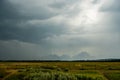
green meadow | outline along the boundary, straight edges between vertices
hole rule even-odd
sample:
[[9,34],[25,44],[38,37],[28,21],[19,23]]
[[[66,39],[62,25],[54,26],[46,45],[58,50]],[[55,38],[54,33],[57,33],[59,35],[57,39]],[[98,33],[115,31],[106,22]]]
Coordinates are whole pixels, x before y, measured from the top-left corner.
[[0,62],[0,80],[120,80],[120,62]]

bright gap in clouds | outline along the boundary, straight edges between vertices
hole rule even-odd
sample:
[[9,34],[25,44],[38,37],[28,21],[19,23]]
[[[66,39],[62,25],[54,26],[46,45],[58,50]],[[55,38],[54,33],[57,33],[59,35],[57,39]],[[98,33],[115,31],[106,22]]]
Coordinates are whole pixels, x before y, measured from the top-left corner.
[[93,32],[98,30],[101,28],[99,27],[98,29],[98,26],[96,26],[99,22],[101,18],[101,13],[100,15],[99,8],[100,8],[102,3],[96,4],[91,3],[91,1],[94,1],[92,0],[88,1],[90,0],[85,0],[84,2],[84,0],[78,5],[79,9],[79,13],[75,16],[68,19],[68,23],[71,27],[69,28],[71,28],[71,32],[77,33],[75,31],[77,30],[79,32],[78,30],[83,29],[88,32],[92,32],[93,30]]

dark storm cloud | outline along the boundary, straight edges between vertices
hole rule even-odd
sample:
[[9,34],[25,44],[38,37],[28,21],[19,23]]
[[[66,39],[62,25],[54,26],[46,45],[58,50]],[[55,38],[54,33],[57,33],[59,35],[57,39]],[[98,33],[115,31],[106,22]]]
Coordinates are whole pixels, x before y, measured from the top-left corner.
[[116,0],[112,0],[108,1],[108,4],[103,4],[103,5],[100,9],[101,11],[114,13],[119,12],[120,12],[120,1]]
[[0,20],[3,21],[1,20],[11,19],[15,19],[20,18],[19,15],[20,14],[16,11],[17,9],[15,8],[17,7],[13,5],[8,2],[8,0],[0,0]]
[[24,21],[24,20],[39,19],[47,19],[53,16],[57,15],[57,13],[51,11],[47,8],[46,8],[43,6],[34,7],[34,6],[30,8],[29,9],[29,5],[28,7],[26,2],[24,6],[21,4],[16,4],[14,3],[10,0],[0,0],[0,19],[1,21],[6,20],[16,20],[14,21],[19,20],[20,22],[20,20]]
[[[37,43],[41,41],[43,39],[49,36],[58,35],[63,34],[67,32],[65,27],[64,23],[60,24],[56,24],[55,22],[51,23],[47,22],[43,24],[44,23],[38,24],[27,24],[28,21],[37,20],[39,20],[48,19],[57,15],[58,13],[53,9],[51,10],[48,5],[49,4],[42,5],[42,3],[39,4],[41,5],[37,5],[35,4],[39,2],[39,0],[35,0],[38,2],[31,4],[33,5],[28,5],[35,1],[33,1],[25,0],[23,4],[20,0],[1,0],[0,3],[0,11],[0,39],[3,40],[16,40],[28,42],[33,42]],[[72,4],[73,0],[69,1],[68,2],[63,0],[63,1],[52,2],[55,4],[60,4],[57,6],[63,6]],[[63,4],[64,3],[66,4]]]
[[14,25],[16,24],[6,23],[8,24],[3,23],[5,24],[0,24],[0,34],[1,32],[0,37],[0,39],[3,40],[16,40],[35,43],[40,43],[43,38],[44,40],[44,38],[56,35],[60,35],[66,33],[66,31],[63,24],[63,27],[61,24],[60,26],[55,24],[49,23],[48,25],[42,24],[38,25],[34,25],[30,24],[30,25],[23,22],[23,24],[27,24],[26,25],[22,25],[22,27],[19,27],[19,23],[20,25],[19,21],[18,24]]
[[[66,28],[63,26],[65,26],[64,23],[59,25],[60,24],[58,24],[54,22],[44,22],[44,21],[38,24],[34,24],[34,21],[32,25],[32,23],[28,23],[29,21],[36,20],[41,21],[39,20],[48,19],[51,17],[56,16],[56,13],[55,12],[51,12],[48,8],[44,8],[48,5],[42,6],[41,5],[37,7],[35,6],[31,7],[32,5],[30,6],[30,10],[26,3],[22,4],[23,3],[19,3],[18,6],[16,3],[12,3],[15,1],[12,2],[12,0],[1,0],[0,3],[0,11],[1,9],[0,14],[0,39],[3,40],[16,40],[28,42],[37,43],[41,43],[41,40],[49,36],[49,37],[51,36],[58,35],[66,33]],[[25,1],[29,2],[27,0]],[[17,1],[20,2],[22,1]],[[33,5],[35,5],[34,3]]]

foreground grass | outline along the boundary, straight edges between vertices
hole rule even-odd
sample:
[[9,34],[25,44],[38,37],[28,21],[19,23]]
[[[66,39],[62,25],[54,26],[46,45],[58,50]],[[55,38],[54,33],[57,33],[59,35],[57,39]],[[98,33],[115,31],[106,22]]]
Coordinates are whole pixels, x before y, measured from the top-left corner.
[[18,73],[14,74],[16,75],[11,76],[5,80],[105,80],[104,76],[99,74],[92,74],[84,73],[85,74],[78,73],[80,74],[76,73],[65,72],[59,71],[50,72],[48,71],[44,71],[40,70],[36,72],[35,68],[34,70],[33,68],[32,70]]
[[[2,76],[0,80],[5,77],[8,76],[9,77],[5,78],[5,80],[119,80],[120,78],[120,62],[32,62],[17,62],[19,63],[13,62],[0,62],[0,76]],[[5,73],[13,70],[16,71],[13,75],[12,71],[11,73],[8,74]],[[11,76],[10,74],[12,73],[12,74]]]
[[106,71],[108,72],[104,72],[104,75],[110,80],[120,80],[120,71]]

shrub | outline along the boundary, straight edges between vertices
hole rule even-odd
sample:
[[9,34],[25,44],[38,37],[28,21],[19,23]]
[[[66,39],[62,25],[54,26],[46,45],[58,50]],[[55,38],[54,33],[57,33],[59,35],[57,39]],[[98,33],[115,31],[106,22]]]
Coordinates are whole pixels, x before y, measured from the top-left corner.
[[68,72],[70,70],[68,68],[64,68],[63,70],[64,72]]

